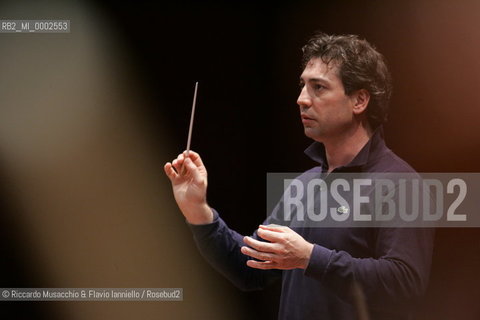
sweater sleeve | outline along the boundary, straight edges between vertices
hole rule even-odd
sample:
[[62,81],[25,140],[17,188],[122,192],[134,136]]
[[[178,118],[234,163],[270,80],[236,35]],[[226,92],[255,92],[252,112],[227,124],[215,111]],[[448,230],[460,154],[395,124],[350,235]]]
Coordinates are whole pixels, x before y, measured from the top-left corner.
[[363,290],[370,308],[375,309],[387,308],[393,304],[402,304],[415,302],[426,290],[431,262],[431,256],[433,248],[434,229],[410,228],[376,228],[375,253],[372,258],[357,258],[344,251],[330,250],[315,243],[309,264],[305,271],[305,276],[319,280],[321,284],[337,294],[341,298],[351,302],[352,283],[356,282]]
[[[214,220],[211,224],[197,225],[188,224],[191,230],[198,249],[202,255],[215,269],[226,277],[236,286],[240,289],[246,291],[262,289],[281,277],[281,271],[277,270],[260,270],[248,267],[245,262],[250,258],[241,253],[240,248],[245,245],[243,241],[243,236],[228,227],[224,221],[219,216],[218,212],[212,209],[214,214]],[[255,231],[252,237],[258,239]]]

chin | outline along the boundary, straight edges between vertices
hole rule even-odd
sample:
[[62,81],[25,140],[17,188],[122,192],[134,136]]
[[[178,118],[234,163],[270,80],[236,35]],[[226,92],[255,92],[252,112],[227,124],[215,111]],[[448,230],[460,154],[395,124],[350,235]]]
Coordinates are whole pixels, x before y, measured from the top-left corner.
[[321,134],[312,128],[309,128],[305,127],[304,130],[304,134],[309,138],[319,142],[323,142],[321,141],[323,140]]

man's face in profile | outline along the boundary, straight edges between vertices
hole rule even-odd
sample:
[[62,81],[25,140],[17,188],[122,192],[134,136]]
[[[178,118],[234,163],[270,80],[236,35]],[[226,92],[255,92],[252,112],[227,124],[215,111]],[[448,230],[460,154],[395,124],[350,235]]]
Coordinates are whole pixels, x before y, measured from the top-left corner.
[[346,95],[343,84],[338,75],[338,68],[337,64],[334,60],[328,65],[323,62],[320,58],[312,58],[307,64],[300,78],[301,91],[296,103],[300,106],[301,117],[304,128],[305,135],[317,141],[322,142],[329,139],[337,137],[346,129],[353,124],[354,116],[353,109],[354,103],[354,99]]

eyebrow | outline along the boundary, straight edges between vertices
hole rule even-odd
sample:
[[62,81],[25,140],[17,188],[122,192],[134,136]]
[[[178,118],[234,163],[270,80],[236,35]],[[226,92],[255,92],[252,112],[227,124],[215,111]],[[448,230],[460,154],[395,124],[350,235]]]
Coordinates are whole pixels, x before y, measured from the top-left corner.
[[[327,84],[330,82],[325,78],[319,78],[313,77],[315,78],[309,78],[307,81],[307,82],[312,83],[312,82],[315,83],[319,82]],[[301,76],[299,78],[299,82],[301,83],[305,83],[304,78],[303,80]]]

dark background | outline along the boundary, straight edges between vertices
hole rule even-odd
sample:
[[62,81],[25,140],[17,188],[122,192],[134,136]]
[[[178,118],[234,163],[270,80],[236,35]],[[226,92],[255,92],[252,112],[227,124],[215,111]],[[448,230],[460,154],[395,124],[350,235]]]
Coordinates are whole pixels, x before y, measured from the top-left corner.
[[[162,4],[137,1],[128,5],[110,1],[94,4],[115,31],[125,56],[134,61],[133,74],[143,82],[143,93],[151,103],[137,108],[149,119],[146,125],[152,137],[168,131],[171,146],[178,146],[176,153],[164,154],[163,162],[170,161],[185,148],[194,83],[200,81],[192,148],[201,154],[209,174],[209,202],[232,228],[244,234],[250,234],[266,216],[266,172],[301,172],[315,165],[302,152],[311,143],[304,137],[296,103],[300,70],[301,46],[315,30],[338,34],[345,33],[357,34],[373,43],[387,58],[394,80],[394,90],[389,121],[385,126],[386,141],[390,148],[420,172],[477,172],[480,161],[480,132],[478,128],[480,109],[477,100],[480,84],[478,80],[480,48],[480,5],[472,1],[412,1],[279,1],[271,4],[248,1],[178,1]],[[480,233],[478,229],[445,229],[437,230],[430,285],[422,308],[417,319],[479,319],[480,274]],[[238,293],[238,298],[246,301],[258,318],[273,319],[277,313],[279,285],[264,292]],[[35,282],[22,267],[22,261],[13,259],[5,267],[19,266],[11,283],[18,283],[20,278],[30,288]],[[219,274],[215,281],[226,282]],[[163,180],[161,166],[158,174]]]

